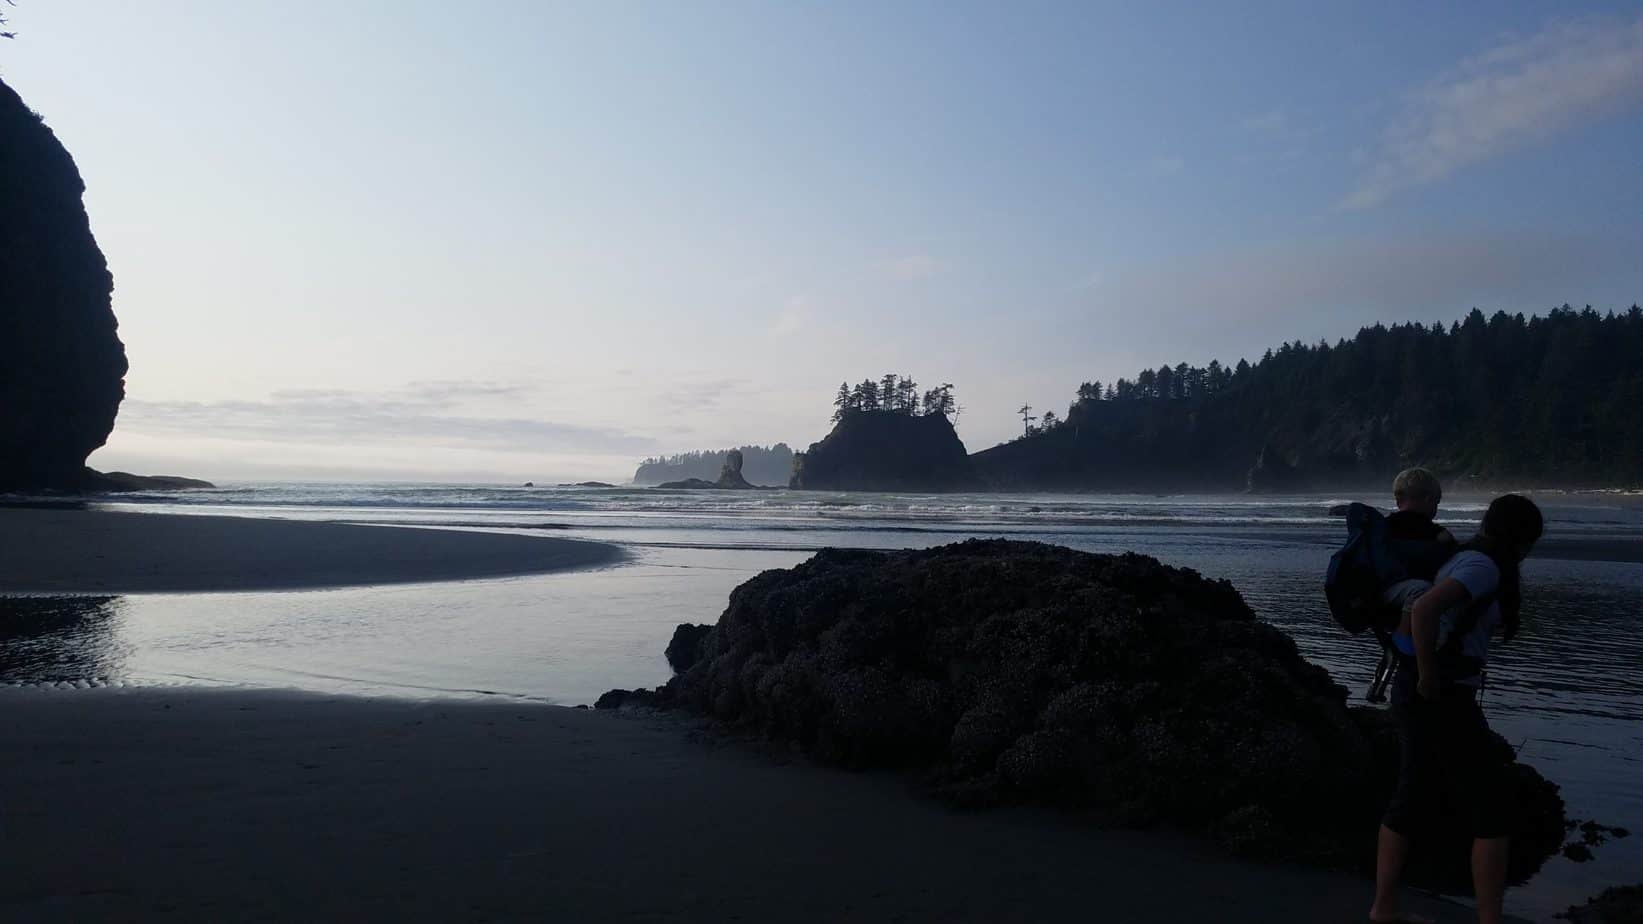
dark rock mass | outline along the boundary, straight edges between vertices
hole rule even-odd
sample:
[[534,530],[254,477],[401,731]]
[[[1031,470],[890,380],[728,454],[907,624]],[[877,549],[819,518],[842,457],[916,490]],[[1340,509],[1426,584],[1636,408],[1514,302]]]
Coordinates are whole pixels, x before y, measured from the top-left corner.
[[1643,924],[1643,884],[1610,888],[1580,906],[1572,907],[1557,916],[1578,924]]
[[728,450],[716,486],[722,489],[751,489],[755,487],[743,477],[744,456],[740,450]]
[[146,476],[119,471],[104,473],[85,467],[78,485],[78,490],[113,493],[164,490],[210,489],[216,487],[207,481],[179,476],[164,475]]
[[[915,770],[935,793],[967,805],[1030,801],[1075,807],[1117,823],[1160,823],[1208,832],[1238,853],[1372,869],[1378,818],[1396,775],[1397,739],[1385,711],[1346,706],[1347,691],[1301,656],[1288,635],[1259,621],[1231,585],[1139,555],[1096,555],[1037,543],[973,540],[934,549],[896,552],[825,550],[793,569],[767,571],[738,587],[716,626],[680,626],[666,652],[677,676],[656,691],[615,691],[605,706],[638,705],[693,710],[738,729],[796,746],[819,760],[849,767],[897,767]],[[1527,880],[1562,843],[1564,814],[1556,786],[1519,764],[1521,816],[1513,837],[1512,880]],[[1464,831],[1451,821],[1411,860],[1410,881],[1450,891],[1469,890]]]
[[716,482],[695,478],[691,478],[680,481],[666,482],[655,487],[662,489],[687,489],[692,490],[715,489],[719,486]]
[[742,475],[743,456],[740,450],[729,450],[724,455],[724,459],[717,481],[712,481],[696,478],[689,478],[678,481],[666,482],[656,486],[663,489],[676,489],[699,490],[713,489],[722,490],[755,490],[759,487],[750,483]]
[[72,158],[39,116],[32,112],[12,89],[0,81],[0,490],[81,487],[85,458],[107,440],[122,398],[127,363],[111,305],[112,277],[91,232],[82,200],[84,185]]
[[745,445],[737,449],[709,450],[679,453],[671,456],[646,458],[636,470],[631,483],[643,486],[682,482],[693,479],[711,483],[719,479],[732,451],[740,454],[743,461],[737,470],[751,486],[787,486],[792,470],[793,451],[784,443],[777,443],[771,446]]
[[880,491],[948,491],[972,489],[979,487],[969,456],[947,417],[941,414],[913,415],[888,411],[855,411],[847,413],[826,437],[795,458],[790,486],[794,489]]

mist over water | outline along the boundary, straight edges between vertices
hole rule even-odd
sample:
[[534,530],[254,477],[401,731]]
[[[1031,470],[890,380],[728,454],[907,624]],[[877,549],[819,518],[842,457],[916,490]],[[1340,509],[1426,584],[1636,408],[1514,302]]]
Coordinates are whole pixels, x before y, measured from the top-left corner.
[[[202,515],[235,515],[488,530],[616,542],[634,552],[631,563],[590,571],[497,580],[274,593],[124,595],[117,597],[0,597],[0,684],[240,684],[399,697],[501,696],[566,704],[590,703],[607,688],[657,685],[669,676],[662,650],[677,623],[715,621],[732,588],[764,569],[795,565],[820,547],[921,548],[979,536],[1045,541],[1097,552],[1136,551],[1234,583],[1261,617],[1292,634],[1305,656],[1325,666],[1360,702],[1377,654],[1372,642],[1347,636],[1330,620],[1321,595],[1322,570],[1345,530],[1328,509],[1353,498],[1323,495],[1275,497],[1011,494],[919,495],[774,491],[724,492],[437,485],[230,484],[214,490],[127,496],[102,508]],[[1517,642],[1497,645],[1484,702],[1491,723],[1563,789],[1572,815],[1643,830],[1643,653],[1643,563],[1601,560],[1589,550],[1643,540],[1643,497],[1581,494],[1538,497],[1548,517],[1547,547],[1584,543],[1582,556],[1531,558],[1525,565],[1525,627]],[[1643,836],[1607,844],[1591,865],[1554,860],[1530,888],[1511,893],[1511,908],[1540,919],[1643,868]],[[1474,529],[1487,497],[1446,498],[1439,518],[1463,538]]]

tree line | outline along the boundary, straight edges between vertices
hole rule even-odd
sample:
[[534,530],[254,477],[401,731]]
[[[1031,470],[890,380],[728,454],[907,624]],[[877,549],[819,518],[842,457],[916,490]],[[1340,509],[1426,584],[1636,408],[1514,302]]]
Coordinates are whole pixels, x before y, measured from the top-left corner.
[[1064,419],[1049,414],[1021,438],[987,453],[997,461],[1009,460],[1023,479],[1066,486],[1099,487],[1145,482],[1233,488],[1264,448],[1320,485],[1356,478],[1378,478],[1404,464],[1424,464],[1452,477],[1572,486],[1643,484],[1643,310],[1636,305],[1621,314],[1564,306],[1539,316],[1474,311],[1452,324],[1375,324],[1334,343],[1284,343],[1254,363],[1161,366],[1106,385],[1092,380],[1080,385]]
[[910,415],[935,414],[952,417],[959,412],[951,383],[944,383],[934,388],[921,392],[917,383],[911,376],[885,374],[880,380],[866,379],[854,386],[844,382],[840,384],[834,403],[833,423],[838,423],[851,413],[880,411]]

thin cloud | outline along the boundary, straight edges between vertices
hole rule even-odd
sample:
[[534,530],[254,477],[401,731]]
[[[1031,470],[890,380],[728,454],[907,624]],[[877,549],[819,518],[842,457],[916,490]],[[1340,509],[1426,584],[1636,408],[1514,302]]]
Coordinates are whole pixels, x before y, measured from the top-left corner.
[[1074,291],[1084,291],[1094,289],[1102,285],[1107,279],[1107,275],[1102,271],[1096,270],[1075,281],[1070,288]]
[[909,255],[879,262],[877,267],[881,273],[893,279],[904,281],[913,281],[931,278],[941,274],[946,268],[944,263],[926,254]]
[[1370,208],[1402,191],[1438,180],[1463,168],[1629,108],[1643,101],[1643,18],[1626,21],[1599,19],[1553,25],[1530,37],[1508,40],[1466,61],[1413,93],[1386,131],[1383,144],[1366,174],[1342,203],[1346,208]]
[[1179,174],[1185,167],[1185,161],[1183,157],[1175,155],[1162,155],[1153,157],[1148,166],[1150,172],[1157,176],[1165,177]]
[[807,327],[811,319],[811,313],[807,299],[799,296],[792,296],[785,300],[781,308],[776,314],[770,329],[772,334],[779,337],[792,335]]
[[1600,302],[1589,288],[1590,280],[1632,264],[1624,245],[1596,236],[1547,233],[1481,236],[1426,235],[1283,243],[1124,269],[1088,298],[1100,310],[1123,311],[1148,320],[1128,334],[1129,346],[1166,355],[1193,354],[1196,347],[1235,344],[1257,349],[1291,337],[1345,336],[1365,322],[1446,318],[1472,307],[1538,311],[1563,302]]
[[205,402],[126,400],[120,409],[119,431],[142,434],[175,434],[222,439],[329,445],[392,444],[485,448],[507,452],[550,452],[621,453],[650,451],[656,445],[652,439],[612,429],[514,417],[487,417],[437,412],[452,401],[451,394],[495,393],[442,383],[422,383],[428,387],[381,393],[334,390],[286,390],[271,394],[266,400]]
[[656,404],[668,414],[717,410],[723,400],[751,388],[751,383],[746,380],[737,378],[717,378],[703,381],[680,381],[672,384],[667,391],[656,397]]
[[1281,137],[1286,135],[1289,129],[1289,120],[1286,112],[1280,108],[1263,113],[1247,117],[1241,121],[1241,126],[1245,131],[1257,134]]

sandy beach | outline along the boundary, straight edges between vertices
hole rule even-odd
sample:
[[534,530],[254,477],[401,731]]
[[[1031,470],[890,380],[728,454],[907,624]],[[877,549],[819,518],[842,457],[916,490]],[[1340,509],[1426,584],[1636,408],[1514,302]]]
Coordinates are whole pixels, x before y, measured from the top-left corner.
[[[65,691],[0,689],[0,869],[0,916],[10,921],[123,920],[266,920],[989,921],[1104,920],[1322,921],[1359,919],[1369,897],[1366,881],[1316,870],[1233,862],[1205,844],[1166,834],[1099,830],[1068,817],[1028,810],[959,813],[908,792],[906,780],[779,761],[739,745],[721,746],[677,719],[508,703],[413,702],[319,697],[282,692],[140,689]],[[1457,906],[1412,897],[1410,908],[1465,921]]]
[[624,558],[621,549],[608,544],[551,537],[258,518],[155,514],[79,509],[0,507],[0,593],[103,593],[278,590],[457,580],[534,574],[611,564]]

